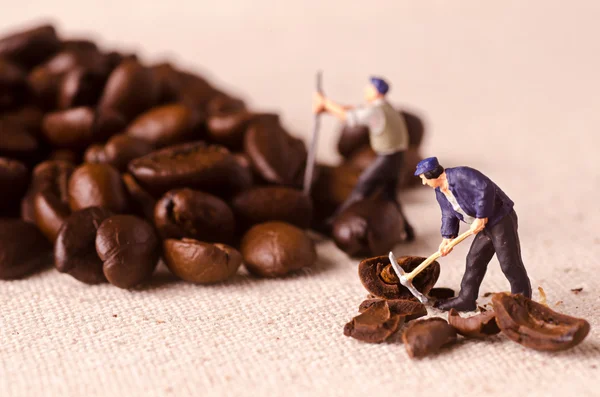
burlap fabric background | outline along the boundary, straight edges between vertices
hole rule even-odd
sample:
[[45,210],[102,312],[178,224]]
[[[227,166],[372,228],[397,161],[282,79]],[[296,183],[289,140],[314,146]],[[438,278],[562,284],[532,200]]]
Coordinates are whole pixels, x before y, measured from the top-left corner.
[[[593,329],[584,343],[567,353],[547,354],[528,350],[502,336],[483,341],[465,341],[435,357],[411,362],[399,340],[372,346],[342,336],[342,329],[366,294],[356,275],[357,260],[349,258],[328,242],[318,243],[319,261],[314,268],[282,280],[256,280],[241,274],[226,284],[207,287],[180,283],[162,271],[147,288],[127,292],[108,285],[89,287],[51,269],[22,281],[0,282],[0,396],[196,396],[200,395],[329,396],[424,395],[463,396],[600,396],[599,194],[600,69],[599,6],[595,1],[412,2],[396,1],[297,1],[152,2],[137,0],[106,1],[95,5],[66,1],[24,1],[2,4],[1,31],[47,15],[55,18],[64,33],[95,32],[104,44],[139,50],[150,62],[169,55],[186,66],[201,67],[248,99],[254,107],[280,111],[286,124],[298,135],[309,136],[311,122],[310,105],[314,69],[325,69],[325,89],[332,97],[358,104],[367,75],[381,73],[393,82],[392,101],[425,115],[429,129],[423,152],[437,155],[445,166],[470,165],[490,175],[516,202],[524,259],[534,286],[543,286],[552,308],[590,320]],[[404,204],[419,237],[415,243],[395,248],[396,255],[433,253],[439,243],[439,211],[432,191],[422,188],[403,194]],[[443,259],[440,286],[459,288],[468,242]],[[334,163],[335,123],[324,122],[318,157]],[[508,286],[494,258],[480,291],[505,291]],[[569,290],[584,287],[578,296]]]

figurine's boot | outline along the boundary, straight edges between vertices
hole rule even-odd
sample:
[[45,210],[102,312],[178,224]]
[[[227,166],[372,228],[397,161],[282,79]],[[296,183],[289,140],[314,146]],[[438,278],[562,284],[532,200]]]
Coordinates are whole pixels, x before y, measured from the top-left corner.
[[456,297],[450,298],[435,304],[435,307],[441,310],[447,311],[453,309],[460,311],[474,311],[476,308],[476,300],[468,298],[464,298],[460,296]]

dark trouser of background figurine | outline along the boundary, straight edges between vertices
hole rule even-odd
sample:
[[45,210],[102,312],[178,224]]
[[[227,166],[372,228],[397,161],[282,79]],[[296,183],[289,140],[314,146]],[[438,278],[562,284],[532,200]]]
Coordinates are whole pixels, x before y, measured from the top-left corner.
[[442,223],[441,232],[443,240],[438,249],[443,257],[452,251],[451,243],[458,235],[460,220],[471,225],[470,230],[476,235],[467,257],[466,269],[461,284],[461,289],[458,296],[439,303],[437,307],[443,310],[455,309],[462,311],[475,310],[480,287],[491,259],[496,254],[502,270],[509,282],[512,293],[531,297],[531,285],[521,255],[521,250],[518,232],[518,221],[513,202],[496,184],[480,172],[468,167],[443,168],[434,156],[421,161],[417,166],[415,174],[421,177],[423,183],[435,189],[436,197],[442,211]]
[[[327,223],[331,224],[335,218],[354,203],[369,197],[380,188],[385,198],[395,203],[402,215],[401,206],[398,200],[396,192],[399,180],[399,176],[403,163],[404,151],[409,147],[409,136],[404,118],[384,99],[389,89],[388,83],[381,78],[373,77],[365,90],[366,106],[354,108],[340,105],[331,100],[324,97],[320,92],[316,92],[314,108],[315,113],[329,112],[345,122],[348,126],[365,125],[369,126],[369,140],[372,148],[379,157],[361,174],[357,184],[348,198],[337,210]],[[403,216],[408,239],[412,240],[414,236],[413,229]]]

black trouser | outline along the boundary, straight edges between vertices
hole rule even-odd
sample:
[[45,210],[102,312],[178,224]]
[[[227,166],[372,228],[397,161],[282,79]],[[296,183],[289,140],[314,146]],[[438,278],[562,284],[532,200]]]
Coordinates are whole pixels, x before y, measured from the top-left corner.
[[496,254],[503,272],[510,284],[512,293],[521,293],[527,297],[531,298],[531,284],[522,260],[518,231],[518,220],[516,212],[512,209],[501,221],[491,227],[487,227],[477,234],[472,244],[466,260],[466,270],[461,283],[460,297],[466,299],[475,301],[479,294],[479,289],[487,269],[488,265],[494,254]]
[[340,213],[356,202],[368,197],[378,188],[383,188],[382,192],[384,197],[395,202],[399,205],[396,192],[400,173],[403,165],[404,153],[402,151],[387,155],[379,155],[364,171],[360,176],[356,185],[348,198],[340,206],[336,211],[336,215]]

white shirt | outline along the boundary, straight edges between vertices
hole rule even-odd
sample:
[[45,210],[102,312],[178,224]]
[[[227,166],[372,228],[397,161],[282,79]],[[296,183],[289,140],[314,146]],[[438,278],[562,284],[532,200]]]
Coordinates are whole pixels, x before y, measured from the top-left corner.
[[475,218],[465,213],[458,203],[455,197],[449,188],[447,191],[440,189],[452,206],[455,211],[462,215],[464,222],[468,224],[472,224],[474,222]]
[[385,125],[385,114],[381,106],[385,102],[381,97],[371,102],[368,106],[358,107],[346,111],[346,123],[350,128],[359,125],[364,125],[368,126],[371,133],[375,135],[379,135],[383,132]]

